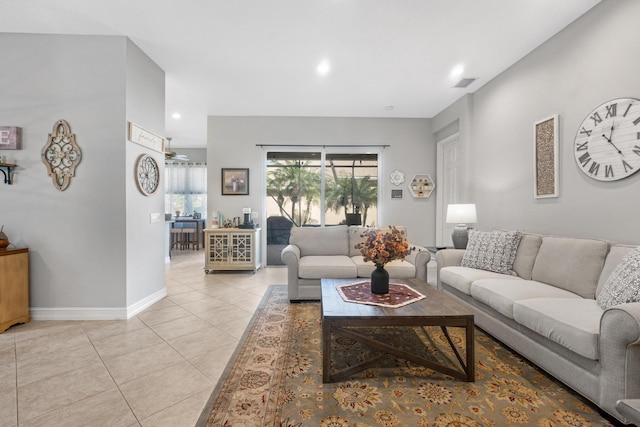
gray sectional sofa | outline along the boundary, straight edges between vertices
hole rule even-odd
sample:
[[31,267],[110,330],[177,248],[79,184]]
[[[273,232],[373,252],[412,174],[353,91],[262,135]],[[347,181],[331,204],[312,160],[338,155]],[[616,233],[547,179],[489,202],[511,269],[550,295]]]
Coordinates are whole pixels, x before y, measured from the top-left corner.
[[[630,274],[637,285],[637,250],[632,246],[596,240],[503,231],[477,234],[486,238],[484,242],[472,234],[467,250],[442,250],[436,253],[438,288],[475,310],[475,324],[552,375],[622,422],[628,422],[615,408],[618,399],[640,399],[640,302],[618,304],[604,310],[601,306],[618,279]],[[620,267],[629,265],[628,258],[636,256],[631,272],[623,273]],[[514,244],[516,249],[509,264],[509,246]]]
[[[308,300],[320,300],[320,278],[370,278],[371,273],[375,267],[373,263],[364,261],[359,249],[355,248],[356,244],[364,240],[362,234],[366,227],[356,226],[339,225],[324,227],[292,227],[288,246],[283,249],[281,256],[283,262],[287,265],[288,273],[288,296],[291,301]],[[417,277],[426,281],[427,264],[430,260],[430,253],[423,247],[412,245],[415,249],[411,253],[404,261],[395,260],[385,265],[385,269],[389,271],[390,278],[412,278]],[[406,229],[402,227],[396,227],[400,229],[406,236]]]

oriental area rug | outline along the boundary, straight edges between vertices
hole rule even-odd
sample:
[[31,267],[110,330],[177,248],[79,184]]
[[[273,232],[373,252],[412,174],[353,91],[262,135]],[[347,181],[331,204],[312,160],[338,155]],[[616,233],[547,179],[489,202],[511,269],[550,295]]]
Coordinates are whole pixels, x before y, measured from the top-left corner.
[[[476,328],[476,382],[464,382],[390,356],[379,361],[377,365],[344,381],[327,384],[322,384],[321,309],[319,302],[289,304],[286,286],[269,286],[264,298],[235,353],[202,413],[197,425],[213,427],[266,426],[290,427],[305,426],[337,427],[410,426],[430,427],[529,426],[549,427],[612,426],[594,407],[519,356]],[[456,359],[440,329],[404,328],[378,328],[370,333],[395,346],[408,347],[424,356],[455,365]],[[344,337],[333,337],[334,358],[332,368],[341,369],[369,359],[369,348]],[[451,338],[463,350],[464,332],[449,327]]]

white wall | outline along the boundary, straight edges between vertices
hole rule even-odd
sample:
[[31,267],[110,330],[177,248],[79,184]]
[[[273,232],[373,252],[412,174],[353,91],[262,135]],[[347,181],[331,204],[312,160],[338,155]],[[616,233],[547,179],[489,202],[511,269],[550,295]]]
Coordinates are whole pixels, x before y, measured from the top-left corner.
[[[297,117],[225,117],[211,116],[208,120],[208,213],[219,210],[227,217],[242,216],[242,207],[249,207],[260,212],[264,224],[264,213],[262,209],[264,185],[263,166],[263,150],[255,144],[316,145],[390,145],[382,152],[382,195],[381,224],[407,225],[411,243],[426,245],[435,243],[435,191],[429,199],[412,199],[405,186],[414,174],[429,173],[435,180],[435,149],[430,119],[327,118]],[[221,196],[221,168],[250,168],[250,196]],[[389,181],[389,175],[395,168],[405,172],[407,182],[401,187],[395,187]],[[403,188],[405,194],[402,200],[390,198],[391,188]]]
[[[165,252],[166,242],[164,214],[164,153],[155,152],[139,145],[126,141],[126,172],[126,236],[127,240],[126,257],[127,308],[137,304],[134,311],[143,308],[166,294],[165,281]],[[126,110],[126,121],[135,123],[160,136],[164,136],[165,98],[165,76],[163,71],[131,41],[127,39]],[[160,184],[156,193],[150,196],[143,195],[138,189],[134,174],[136,163],[142,154],[152,155],[162,171]],[[150,217],[153,212],[161,220],[152,223]]]
[[[22,127],[23,150],[0,151],[3,160],[18,164],[13,186],[0,183],[0,222],[13,245],[30,248],[30,303],[34,318],[90,318],[122,316],[127,313],[127,288],[141,286],[147,292],[146,284],[128,282],[127,264],[128,256],[127,239],[152,239],[149,232],[127,228],[127,209],[134,211],[135,202],[124,197],[132,183],[131,152],[126,137],[127,104],[126,75],[135,65],[128,66],[127,50],[132,48],[124,37],[31,35],[2,33],[0,37],[0,48],[5,66],[0,81],[0,113],[3,125]],[[54,187],[41,158],[41,152],[54,123],[60,119],[67,120],[82,152],[82,159],[68,189],[61,192]],[[164,254],[159,260],[137,265],[141,273],[164,269]],[[152,97],[147,101],[140,100],[135,109],[157,108],[145,102],[164,102]],[[162,104],[162,113],[156,123],[163,123],[164,109]],[[150,277],[155,280],[158,275],[151,272]],[[157,73],[151,79],[161,78]]]
[[[573,141],[579,125],[591,110],[605,101],[620,97],[640,97],[638,74],[640,63],[640,27],[636,24],[640,12],[640,1],[618,0],[603,2],[471,96],[463,99],[434,118],[434,128],[437,133],[458,118],[470,124],[467,130],[460,130],[468,142],[468,188],[470,200],[478,205],[479,230],[499,227],[562,235],[598,238],[636,244],[640,243],[636,218],[640,213],[640,172],[624,180],[606,183],[593,180],[579,171],[573,156]],[[535,199],[533,195],[533,123],[554,114],[559,114],[560,168],[560,198]]]

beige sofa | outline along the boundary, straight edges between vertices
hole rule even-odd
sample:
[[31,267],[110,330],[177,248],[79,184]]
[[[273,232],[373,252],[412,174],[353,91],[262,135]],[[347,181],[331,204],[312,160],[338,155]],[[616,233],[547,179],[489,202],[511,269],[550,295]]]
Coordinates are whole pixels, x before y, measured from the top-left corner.
[[[283,249],[281,256],[283,262],[287,265],[288,273],[288,296],[291,301],[308,300],[319,300],[321,295],[320,290],[320,278],[370,278],[371,273],[375,267],[373,263],[364,261],[359,249],[355,248],[356,244],[364,240],[362,234],[366,227],[339,225],[324,227],[292,227],[288,246]],[[412,245],[415,249],[411,253],[404,261],[395,260],[385,265],[385,269],[389,271],[390,278],[410,278],[417,277],[426,281],[427,265],[430,259],[430,254],[425,248]],[[396,227],[400,229],[406,236],[406,229],[402,227]]]
[[469,244],[466,258],[464,250],[442,250],[437,253],[438,289],[442,290],[474,309],[477,325],[582,395],[618,420],[626,422],[623,415],[616,411],[615,406],[619,399],[640,398],[640,303],[623,303],[604,310],[599,304],[606,298],[606,294],[620,277],[620,264],[629,265],[624,258],[638,253],[635,247],[596,240],[521,233],[510,271],[495,272],[489,263],[477,269],[473,261],[495,255],[499,250],[483,248]]

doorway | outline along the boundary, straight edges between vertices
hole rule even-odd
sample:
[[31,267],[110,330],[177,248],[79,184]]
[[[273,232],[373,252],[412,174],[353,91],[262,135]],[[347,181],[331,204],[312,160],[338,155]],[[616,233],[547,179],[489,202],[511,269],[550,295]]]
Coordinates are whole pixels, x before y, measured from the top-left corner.
[[462,163],[461,160],[461,147],[459,133],[453,135],[442,140],[437,143],[437,158],[438,170],[437,175],[439,186],[439,190],[437,194],[436,225],[436,246],[440,247],[449,246],[453,246],[451,235],[453,224],[447,224],[446,219],[447,205],[454,203],[459,203],[460,197],[460,179]]

